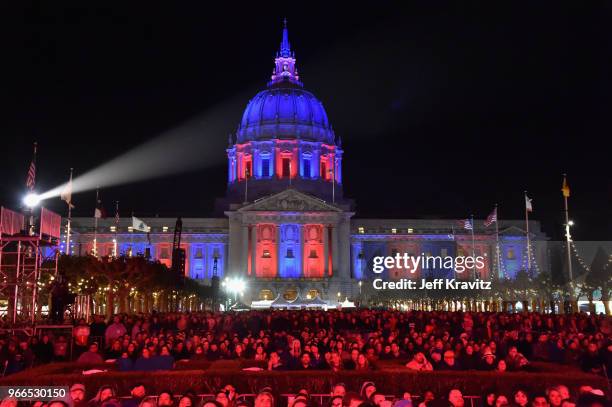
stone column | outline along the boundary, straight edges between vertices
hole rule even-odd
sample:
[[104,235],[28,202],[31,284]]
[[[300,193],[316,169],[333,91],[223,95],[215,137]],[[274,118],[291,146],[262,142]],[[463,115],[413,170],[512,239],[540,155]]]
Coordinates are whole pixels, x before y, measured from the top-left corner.
[[329,262],[329,242],[328,235],[329,235],[328,231],[330,226],[328,225],[324,225],[323,230],[323,235],[324,257],[324,277],[330,277]]
[[281,260],[280,239],[280,226],[281,225],[277,224],[275,225],[276,237],[275,245],[276,251],[277,270],[276,273],[277,273],[275,277],[279,277],[280,276],[281,264]]
[[242,252],[240,257],[241,261],[239,262],[240,266],[239,270],[230,270],[230,273],[239,276],[244,276],[247,274],[248,248],[248,225],[244,224],[241,225],[242,239]]
[[[304,227],[303,223],[298,225],[299,245],[299,262],[298,267],[299,273],[299,277],[304,277],[305,270],[304,269],[305,256],[304,249],[304,244],[305,236]],[[295,252],[294,255],[296,255]]]
[[256,253],[257,245],[257,225],[251,225],[251,263],[252,277],[256,277],[257,263],[257,251]]
[[334,276],[339,273],[339,254],[338,233],[338,229],[337,225],[332,225],[331,229],[332,231],[331,254],[332,252],[332,269],[331,271]]

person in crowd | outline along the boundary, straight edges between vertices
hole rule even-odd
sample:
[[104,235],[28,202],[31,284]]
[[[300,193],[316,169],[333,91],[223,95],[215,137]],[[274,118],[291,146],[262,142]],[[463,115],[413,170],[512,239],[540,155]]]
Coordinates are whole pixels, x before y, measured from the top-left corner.
[[78,357],[77,362],[80,363],[95,364],[99,364],[104,363],[104,360],[98,351],[98,344],[94,342],[89,346],[89,350],[83,353]]
[[464,407],[465,402],[463,396],[462,392],[458,389],[451,389],[448,395],[448,400],[451,406],[454,407]]
[[495,407],[504,407],[509,406],[509,402],[507,397],[505,395],[501,394],[497,396],[495,402]]
[[270,388],[264,388],[259,392],[255,398],[254,403],[254,407],[274,407],[274,397]]
[[121,403],[121,407],[139,407],[140,405],[147,395],[146,393],[146,389],[143,383],[137,382],[131,388],[130,393],[130,397],[122,400]]
[[343,400],[343,406],[346,407],[358,407],[362,405],[365,401],[365,399],[357,393],[353,392],[347,392],[344,397]]
[[86,393],[86,389],[84,385],[80,383],[75,383],[70,387],[69,392],[70,401],[73,407],[84,407],[88,404],[85,399]]
[[167,390],[163,390],[159,395],[157,402],[158,407],[170,407],[174,405],[174,397],[173,393]]
[[480,399],[480,406],[483,407],[494,407],[498,392],[494,389],[490,388],[485,390]]
[[427,407],[427,404],[434,401],[435,399],[435,395],[433,391],[431,390],[425,390],[423,394],[423,399],[421,403],[420,402],[418,407]]
[[548,404],[552,407],[560,407],[562,403],[563,399],[560,392],[557,387],[550,387],[546,389],[546,393]]
[[157,407],[157,399],[154,397],[145,397],[141,402],[138,407]]
[[479,370],[487,371],[491,371],[496,369],[497,366],[495,362],[496,358],[495,354],[494,354],[488,347],[483,354],[481,360],[479,367]]
[[417,352],[414,356],[412,360],[406,364],[406,367],[411,370],[418,371],[432,371],[433,367],[431,363],[427,360],[423,352]]
[[343,397],[345,396],[347,392],[346,385],[343,383],[337,383],[332,386],[332,387],[330,395],[333,397],[338,396]]
[[375,385],[372,381],[367,381],[362,384],[360,391],[360,396],[365,400],[369,400],[372,394],[377,390]]
[[520,388],[513,391],[512,396],[513,401],[513,405],[517,407],[528,407],[529,405],[529,399],[528,392],[523,389]]
[[533,396],[531,403],[531,407],[549,407],[549,402],[548,404],[547,398],[545,394],[540,394],[538,393]]
[[105,330],[104,337],[105,335],[105,342],[108,346],[111,344],[117,339],[121,337],[127,333],[127,331],[124,325],[121,320],[121,318],[119,315],[115,315],[113,319],[113,323],[108,326]]
[[457,370],[461,370],[461,366],[460,368],[458,361],[455,358],[455,354],[453,350],[448,350],[444,352],[443,356],[443,360],[439,365],[437,370],[450,370],[452,371]]
[[101,407],[105,402],[109,401],[115,397],[115,392],[111,386],[103,386],[99,388],[99,389],[94,398],[89,401],[88,407]]

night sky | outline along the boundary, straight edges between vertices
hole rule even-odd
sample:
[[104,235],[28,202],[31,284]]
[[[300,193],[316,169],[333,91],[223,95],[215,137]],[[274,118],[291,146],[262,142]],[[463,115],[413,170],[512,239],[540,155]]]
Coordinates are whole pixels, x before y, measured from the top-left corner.
[[[410,2],[375,2],[361,10],[331,2],[290,2],[296,6],[272,2],[231,3],[224,11],[205,2],[105,2],[43,2],[3,11],[2,90],[0,205],[16,207],[23,193],[33,140],[39,143],[37,190],[44,191],[66,180],[71,166],[78,175],[200,116],[211,124],[200,134],[197,125],[187,126],[199,139],[186,149],[202,149],[202,162],[197,170],[101,190],[108,213],[119,199],[122,216],[210,216],[215,198],[224,195],[226,176],[225,150],[228,133],[235,131],[247,102],[269,79],[280,40],[283,16],[288,18],[290,40],[304,86],[323,102],[336,134],[343,139],[345,196],[355,199],[357,217],[442,218],[486,217],[497,201],[501,219],[524,217],[523,190],[528,190],[534,204],[533,218],[543,221],[545,232],[553,238],[562,238],[562,173],[568,172],[571,189],[570,207],[576,240],[612,240],[611,75],[612,38],[609,5],[602,2]],[[94,191],[74,195],[77,216],[92,216],[95,202]],[[45,205],[64,214],[66,206],[57,198]]]

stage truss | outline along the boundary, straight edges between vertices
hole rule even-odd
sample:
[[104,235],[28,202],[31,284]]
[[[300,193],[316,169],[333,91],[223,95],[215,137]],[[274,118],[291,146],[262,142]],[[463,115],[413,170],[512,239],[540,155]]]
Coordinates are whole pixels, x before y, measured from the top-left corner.
[[44,208],[29,214],[27,225],[23,214],[0,207],[0,298],[4,303],[6,313],[15,328],[33,325],[40,314],[43,306],[39,300],[39,284],[40,278],[43,273],[57,274],[58,251],[62,217]]

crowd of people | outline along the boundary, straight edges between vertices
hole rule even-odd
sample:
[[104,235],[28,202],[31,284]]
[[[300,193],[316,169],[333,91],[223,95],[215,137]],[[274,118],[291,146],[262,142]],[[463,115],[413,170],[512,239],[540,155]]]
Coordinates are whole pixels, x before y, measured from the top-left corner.
[[155,313],[148,315],[116,315],[108,322],[101,316],[94,316],[93,321],[77,320],[71,335],[57,335],[50,332],[38,337],[23,337],[8,335],[0,339],[0,359],[8,375],[35,365],[68,360],[94,364],[114,361],[120,370],[146,370],[171,369],[177,361],[236,359],[259,361],[268,370],[369,370],[378,368],[386,360],[401,363],[411,370],[475,370],[505,371],[530,370],[533,360],[578,366],[584,371],[603,375],[612,368],[612,318],[583,314],[561,315],[530,313],[430,312],[359,309],[354,311],[251,311],[240,313]]
[[[199,395],[189,390],[180,395],[175,395],[170,391],[162,391],[156,394],[151,394],[143,383],[135,383],[131,386],[130,394],[117,395],[112,386],[103,386],[98,389],[93,398],[88,399],[86,386],[78,382],[70,386],[68,394],[62,399],[47,402],[37,401],[30,402],[30,407],[266,407],[282,406],[293,407],[610,407],[610,403],[601,389],[595,389],[587,385],[581,386],[576,394],[571,394],[569,389],[563,385],[550,387],[541,392],[531,392],[520,386],[508,394],[492,389],[486,389],[480,396],[465,396],[460,389],[453,387],[441,395],[426,389],[422,394],[414,395],[407,391],[394,395],[386,394],[378,390],[374,382],[368,381],[363,383],[359,389],[348,389],[344,383],[333,384],[330,392],[325,394],[312,394],[306,389],[301,389],[295,394],[278,394],[270,387],[263,388],[256,394],[239,394],[233,384],[227,384],[211,394]],[[17,407],[17,400],[8,398],[0,402],[0,407]]]

